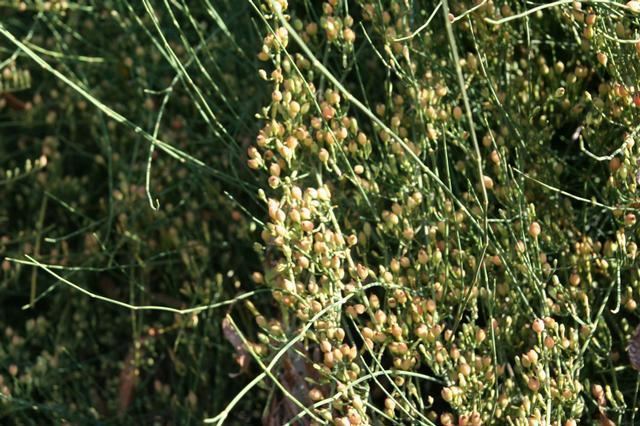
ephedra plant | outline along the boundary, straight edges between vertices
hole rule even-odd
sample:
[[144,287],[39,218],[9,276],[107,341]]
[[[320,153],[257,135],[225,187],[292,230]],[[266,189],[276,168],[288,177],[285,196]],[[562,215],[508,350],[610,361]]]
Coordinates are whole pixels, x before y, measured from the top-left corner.
[[264,124],[248,154],[248,166],[266,174],[260,195],[269,213],[260,248],[266,270],[253,274],[256,285],[270,287],[281,312],[270,319],[255,311],[258,337],[254,358],[304,367],[309,379],[296,388],[287,387],[286,376],[270,376],[297,417],[336,424],[574,424],[598,419],[602,424],[621,424],[635,419],[638,380],[624,350],[637,322],[638,273],[636,237],[640,92],[637,2],[558,2],[536,6],[517,2],[328,1],[319,5],[281,0],[255,4],[266,31],[259,57],[264,63],[259,75],[272,85],[271,103],[258,114]]
[[3,78],[2,117],[10,118],[2,130],[13,143],[2,170],[11,170],[0,188],[7,203],[1,207],[3,272],[0,299],[11,314],[0,314],[6,343],[0,346],[0,415],[28,422],[36,406],[40,417],[79,423],[97,419],[118,422],[313,424],[537,425],[628,424],[638,422],[640,331],[637,304],[640,288],[637,254],[640,165],[640,2],[611,0],[535,2],[508,0],[330,0],[156,1],[131,2],[4,2],[9,18],[1,22]]

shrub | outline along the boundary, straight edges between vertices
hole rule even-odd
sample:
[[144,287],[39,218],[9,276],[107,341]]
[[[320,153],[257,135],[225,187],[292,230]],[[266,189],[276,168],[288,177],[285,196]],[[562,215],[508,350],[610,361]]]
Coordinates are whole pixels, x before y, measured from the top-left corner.
[[640,183],[638,140],[640,30],[636,2],[555,2],[536,5],[512,1],[425,2],[392,0],[369,1],[144,2],[18,4],[0,30],[7,43],[3,77],[8,169],[32,160],[6,176],[1,214],[9,224],[2,245],[4,275],[0,295],[9,312],[0,318],[8,344],[0,347],[3,412],[14,419],[30,419],[34,405],[42,418],[81,422],[91,418],[129,420],[172,415],[172,422],[261,421],[265,424],[555,424],[633,424],[636,420],[638,352],[637,188]]

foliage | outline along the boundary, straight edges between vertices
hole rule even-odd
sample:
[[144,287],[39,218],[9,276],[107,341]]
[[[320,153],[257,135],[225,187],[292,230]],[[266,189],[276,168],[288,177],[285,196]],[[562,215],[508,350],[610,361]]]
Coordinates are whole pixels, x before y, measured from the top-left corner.
[[301,1],[146,1],[139,2],[3,2],[2,37],[2,176],[0,216],[2,268],[0,324],[5,331],[0,351],[0,415],[17,423],[68,422],[158,423],[369,424],[516,425],[635,424],[639,380],[626,348],[636,349],[640,268],[637,262],[640,105],[640,2],[575,2],[355,0]]

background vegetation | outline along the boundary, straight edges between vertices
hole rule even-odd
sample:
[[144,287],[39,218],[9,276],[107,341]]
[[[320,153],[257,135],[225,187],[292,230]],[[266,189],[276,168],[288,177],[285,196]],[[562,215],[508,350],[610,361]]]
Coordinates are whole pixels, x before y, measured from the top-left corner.
[[384,0],[272,0],[12,1],[0,1],[0,330],[0,419],[9,424],[370,424],[515,425],[636,424],[640,365],[638,236],[640,97],[640,2],[605,0],[576,2]]

